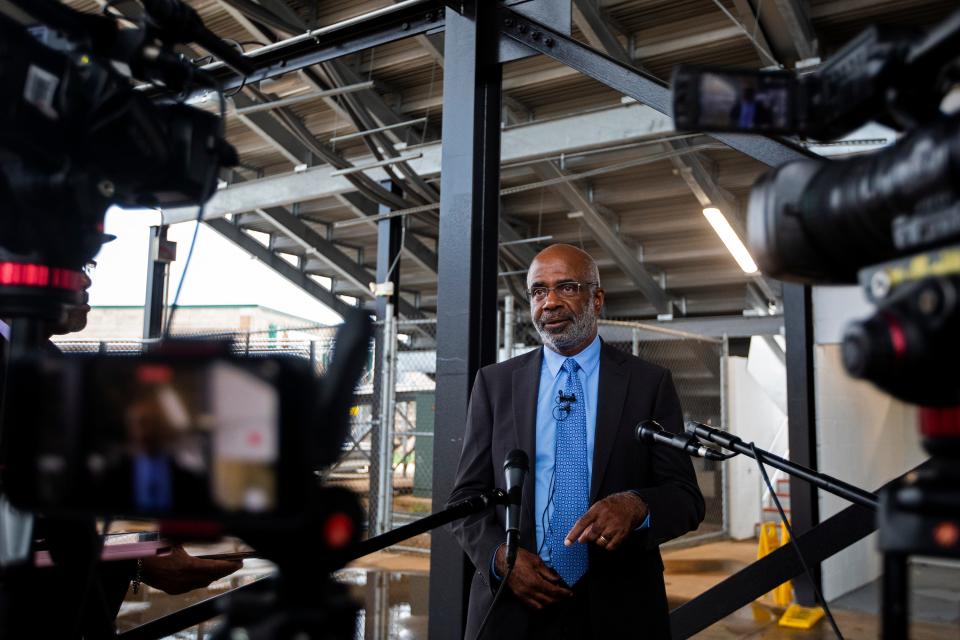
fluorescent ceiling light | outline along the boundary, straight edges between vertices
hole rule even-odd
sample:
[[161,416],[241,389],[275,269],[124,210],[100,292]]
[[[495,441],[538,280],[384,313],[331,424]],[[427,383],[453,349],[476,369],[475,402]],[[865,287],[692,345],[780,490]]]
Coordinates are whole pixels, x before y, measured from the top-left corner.
[[706,218],[733,257],[744,272],[750,274],[757,272],[758,267],[743,243],[720,210],[714,207],[703,208],[703,214]]

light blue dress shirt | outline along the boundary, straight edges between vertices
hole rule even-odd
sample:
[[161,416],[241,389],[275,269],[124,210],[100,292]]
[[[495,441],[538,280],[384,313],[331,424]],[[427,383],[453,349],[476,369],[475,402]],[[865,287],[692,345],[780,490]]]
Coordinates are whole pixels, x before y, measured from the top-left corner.
[[[556,420],[553,413],[556,406],[558,395],[566,386],[566,375],[561,369],[567,357],[544,347],[543,352],[535,426],[536,431],[535,474],[535,491],[536,545],[544,562],[549,562],[549,549],[543,543],[546,531],[553,513],[553,500],[550,492],[554,477],[556,445]],[[575,399],[579,403],[583,401],[586,415],[587,437],[587,456],[588,472],[591,478],[595,438],[599,376],[599,361],[601,341],[598,335],[585,349],[573,356],[580,368],[577,373],[586,397]]]
[[[601,341],[598,335],[585,349],[572,356],[565,356],[544,347],[541,368],[535,426],[536,449],[535,454],[535,498],[534,507],[537,549],[544,562],[550,563],[550,551],[543,542],[553,511],[553,503],[550,491],[554,477],[556,446],[556,420],[553,413],[560,392],[565,388],[566,376],[562,371],[562,366],[567,357],[573,357],[579,365],[578,376],[586,397],[575,400],[585,404],[587,435],[587,456],[588,472],[592,478],[597,413]],[[651,519],[649,513],[638,529],[649,527]],[[494,565],[496,552],[490,562],[494,577],[499,578]]]

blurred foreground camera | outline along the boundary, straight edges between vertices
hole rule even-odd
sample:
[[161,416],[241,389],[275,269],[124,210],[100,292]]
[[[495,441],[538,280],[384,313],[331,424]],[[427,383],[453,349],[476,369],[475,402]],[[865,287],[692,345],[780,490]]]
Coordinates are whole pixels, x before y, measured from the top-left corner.
[[338,333],[335,357],[325,377],[317,379],[309,363],[291,356],[243,357],[232,354],[230,342],[171,341],[142,356],[63,355],[40,352],[11,362],[3,436],[5,493],[21,508],[65,516],[94,515],[218,521],[228,530],[276,527],[278,522],[299,516],[306,508],[316,482],[314,471],[337,460],[348,428],[349,399],[363,367],[371,336],[367,319],[359,310]]
[[[4,203],[4,214],[0,220],[0,317],[37,317],[56,321],[66,305],[78,302],[79,270],[99,251],[104,215],[109,206],[147,207],[203,204],[214,193],[220,169],[237,164],[237,152],[225,141],[222,118],[182,104],[171,93],[195,87],[215,88],[213,81],[172,50],[182,40],[180,31],[171,27],[174,16],[148,22],[144,29],[121,29],[112,18],[78,13],[52,0],[18,0],[13,3],[39,22],[31,25],[20,24],[0,11],[0,196]],[[134,86],[136,81],[158,83],[168,89],[168,97],[152,99]],[[181,3],[153,2],[163,6]]]
[[908,402],[939,406],[960,403],[960,385],[940,372],[960,355],[955,294],[960,268],[955,245],[960,241],[960,116],[941,113],[940,103],[957,82],[960,51],[960,11],[924,35],[872,26],[812,73],[802,76],[780,71],[773,72],[680,67],[674,73],[674,113],[677,129],[799,135],[822,139],[836,138],[874,120],[904,132],[898,143],[871,154],[839,161],[817,157],[789,162],[768,171],[752,186],[747,209],[747,241],[762,272],[774,278],[810,284],[863,284],[879,309],[874,317],[850,328],[844,342],[844,360],[851,375],[871,380],[885,390]]
[[[230,343],[165,339],[136,356],[63,355],[48,344],[49,328],[63,321],[68,309],[82,302],[86,280],[80,271],[100,249],[105,211],[111,206],[144,207],[202,205],[215,193],[221,169],[237,163],[237,154],[224,135],[222,92],[220,117],[182,104],[182,95],[201,88],[219,90],[211,76],[176,52],[177,45],[195,42],[243,75],[253,70],[247,58],[207,30],[195,11],[179,0],[141,0],[143,15],[131,29],[109,16],[84,14],[54,0],[8,0],[0,3],[0,200],[0,316],[11,328],[1,364],[0,497],[0,637],[113,637],[113,620],[99,582],[103,541],[94,518],[128,517],[160,520],[160,534],[169,540],[209,540],[235,534],[277,566],[277,575],[233,599],[218,637],[237,637],[231,630],[240,625],[245,637],[352,638],[355,606],[328,574],[344,564],[362,532],[362,512],[353,493],[320,486],[315,472],[339,458],[349,425],[349,408],[370,347],[371,327],[367,314],[359,309],[343,318],[330,367],[319,378],[307,362],[284,356],[238,356]],[[70,594],[51,607],[41,592],[53,580]],[[53,560],[53,569],[37,564],[40,550]]]
[[960,558],[960,472],[960,383],[955,372],[960,356],[960,115],[940,112],[944,96],[957,85],[960,53],[960,10],[925,35],[878,28],[868,29],[815,71],[802,77],[782,72],[733,71],[685,67],[674,74],[674,112],[677,129],[795,135],[825,140],[845,135],[872,119],[904,133],[895,145],[861,157],[835,161],[815,157],[786,163],[767,172],[752,188],[747,211],[747,240],[762,271],[775,278],[809,284],[859,283],[877,308],[871,317],[849,324],[842,342],[843,363],[849,374],[869,381],[900,400],[920,405],[918,425],[922,443],[932,459],[893,482],[881,494],[877,511],[880,550],[884,553],[883,638],[908,637],[908,559],[911,554]]

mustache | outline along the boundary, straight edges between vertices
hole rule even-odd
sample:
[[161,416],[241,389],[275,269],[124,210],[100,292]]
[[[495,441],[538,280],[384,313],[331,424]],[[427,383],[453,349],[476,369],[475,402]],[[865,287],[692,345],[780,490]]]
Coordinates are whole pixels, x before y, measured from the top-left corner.
[[553,313],[549,314],[545,313],[539,317],[538,323],[542,325],[551,322],[562,320],[574,321],[576,319],[574,315],[569,313]]

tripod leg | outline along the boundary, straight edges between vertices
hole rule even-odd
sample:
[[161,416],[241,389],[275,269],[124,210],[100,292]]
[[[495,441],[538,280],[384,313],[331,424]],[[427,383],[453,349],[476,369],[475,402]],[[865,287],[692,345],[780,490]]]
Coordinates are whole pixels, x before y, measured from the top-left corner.
[[908,586],[909,581],[907,557],[904,553],[884,553],[882,609],[882,640],[903,640],[907,638],[908,621],[909,617],[908,604],[909,591]]

